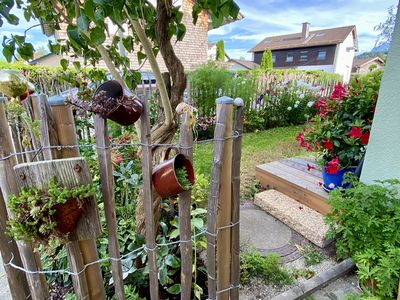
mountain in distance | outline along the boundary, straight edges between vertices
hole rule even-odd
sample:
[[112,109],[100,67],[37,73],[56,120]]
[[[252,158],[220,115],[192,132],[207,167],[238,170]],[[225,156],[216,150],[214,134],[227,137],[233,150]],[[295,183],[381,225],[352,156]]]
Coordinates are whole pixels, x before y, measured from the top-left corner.
[[388,51],[390,47],[390,43],[386,42],[387,43],[384,43],[378,46],[376,46],[370,51],[373,52],[388,52]]

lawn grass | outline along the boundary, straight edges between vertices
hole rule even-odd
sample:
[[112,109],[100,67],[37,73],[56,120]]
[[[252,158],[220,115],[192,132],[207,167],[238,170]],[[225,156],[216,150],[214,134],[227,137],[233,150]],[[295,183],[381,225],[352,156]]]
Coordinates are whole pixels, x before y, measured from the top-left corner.
[[[250,200],[242,198],[248,198],[252,188],[256,184],[255,177],[255,167],[260,164],[265,163],[284,158],[305,155],[304,151],[299,147],[295,138],[298,132],[302,130],[302,126],[292,126],[286,127],[276,128],[264,131],[243,134],[241,168],[241,184],[242,200]],[[194,166],[197,172],[202,173],[209,176],[212,165],[212,154],[213,148],[212,144],[198,144],[194,150]]]

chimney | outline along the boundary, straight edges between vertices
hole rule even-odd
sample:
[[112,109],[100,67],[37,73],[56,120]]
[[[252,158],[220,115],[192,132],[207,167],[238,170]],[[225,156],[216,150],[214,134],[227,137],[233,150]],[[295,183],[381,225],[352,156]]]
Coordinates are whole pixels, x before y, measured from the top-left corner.
[[309,34],[309,29],[310,23],[306,22],[305,22],[303,23],[302,24],[302,39],[304,40],[308,38]]

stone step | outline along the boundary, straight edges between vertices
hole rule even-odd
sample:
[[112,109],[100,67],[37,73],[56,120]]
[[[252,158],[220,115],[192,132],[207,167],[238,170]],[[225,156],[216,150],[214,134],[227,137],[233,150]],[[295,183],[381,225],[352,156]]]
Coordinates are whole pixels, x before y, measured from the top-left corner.
[[326,239],[325,237],[328,227],[324,222],[323,215],[287,196],[275,190],[268,190],[263,192],[256,194],[254,203],[265,211],[273,216],[302,235],[314,244],[322,248],[326,247],[331,241]]

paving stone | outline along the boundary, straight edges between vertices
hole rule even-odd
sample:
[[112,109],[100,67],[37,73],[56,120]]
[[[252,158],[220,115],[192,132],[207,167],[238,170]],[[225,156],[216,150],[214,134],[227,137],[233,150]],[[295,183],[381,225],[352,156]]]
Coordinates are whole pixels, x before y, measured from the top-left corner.
[[325,237],[328,227],[323,220],[323,216],[310,208],[275,190],[268,190],[255,195],[255,199],[254,203],[273,216],[302,235],[307,239],[316,245],[323,248],[331,242],[325,239]]

